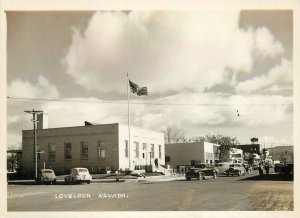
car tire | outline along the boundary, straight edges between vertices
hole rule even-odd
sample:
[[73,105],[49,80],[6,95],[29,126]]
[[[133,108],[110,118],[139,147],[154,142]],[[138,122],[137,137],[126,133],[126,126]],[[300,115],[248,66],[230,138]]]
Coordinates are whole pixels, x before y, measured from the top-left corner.
[[204,175],[202,173],[200,176],[200,180],[204,180]]
[[90,184],[90,181],[87,181],[87,184]]
[[75,184],[74,178],[72,178],[72,184]]
[[187,181],[191,181],[191,178],[187,177],[186,179]]
[[68,185],[69,183],[69,181],[67,181],[66,177],[65,180],[65,184]]

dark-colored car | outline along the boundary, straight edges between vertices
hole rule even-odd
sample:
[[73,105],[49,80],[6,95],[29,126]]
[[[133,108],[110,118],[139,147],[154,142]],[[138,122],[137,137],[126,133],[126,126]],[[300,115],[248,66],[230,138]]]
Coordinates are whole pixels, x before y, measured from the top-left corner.
[[199,180],[203,180],[205,177],[204,178],[204,173],[201,172],[201,169],[197,168],[189,168],[186,173],[185,178],[186,176],[186,180],[190,181],[191,179],[195,178]]
[[278,173],[279,173],[281,169],[284,165],[283,163],[278,163],[274,165],[274,171]]
[[53,170],[51,169],[41,169],[38,174],[37,181],[36,179],[37,184],[55,184],[56,182],[56,176]]
[[280,175],[283,176],[293,177],[294,169],[294,164],[284,164],[280,169]]
[[198,164],[194,167],[197,168],[199,168],[205,175],[206,176],[212,176],[216,177],[219,173],[219,172],[218,168],[211,164],[203,163],[202,164]]

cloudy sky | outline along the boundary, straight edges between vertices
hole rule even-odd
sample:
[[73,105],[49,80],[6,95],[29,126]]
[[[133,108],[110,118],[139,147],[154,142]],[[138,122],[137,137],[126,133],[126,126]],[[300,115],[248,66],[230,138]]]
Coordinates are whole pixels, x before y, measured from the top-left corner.
[[[34,109],[44,110],[49,116],[49,127],[82,126],[85,120],[97,123],[127,123],[127,71],[131,80],[139,85],[148,87],[149,96],[140,96],[130,95],[131,121],[132,125],[153,130],[164,130],[167,126],[174,125],[183,130],[188,138],[202,135],[219,133],[237,138],[242,143],[250,143],[250,138],[258,137],[260,143],[269,146],[293,144],[293,16],[292,11],[240,11],[205,10],[201,11],[110,11],[88,12],[7,12],[7,68],[8,114],[8,145],[21,144],[21,129],[32,129],[31,116],[22,111]],[[54,99],[59,101],[50,101],[46,99]]]

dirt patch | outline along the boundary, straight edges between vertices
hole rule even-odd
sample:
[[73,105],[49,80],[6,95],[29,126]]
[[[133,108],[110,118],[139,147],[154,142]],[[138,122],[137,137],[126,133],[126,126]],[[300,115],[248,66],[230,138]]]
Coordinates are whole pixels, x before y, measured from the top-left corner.
[[251,186],[251,187],[248,192],[251,203],[253,203],[255,210],[264,211],[290,211],[294,210],[293,191],[293,182],[266,182],[264,183],[257,183]]

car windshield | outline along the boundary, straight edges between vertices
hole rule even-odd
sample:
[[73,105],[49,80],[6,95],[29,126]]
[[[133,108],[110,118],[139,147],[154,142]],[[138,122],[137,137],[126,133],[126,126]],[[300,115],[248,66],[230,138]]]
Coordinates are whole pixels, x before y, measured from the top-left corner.
[[78,172],[81,173],[87,173],[88,172],[87,169],[79,169]]
[[46,170],[42,171],[42,173],[53,173],[53,171],[49,170]]
[[206,168],[206,165],[202,164],[200,165],[199,165],[196,167],[202,168]]

